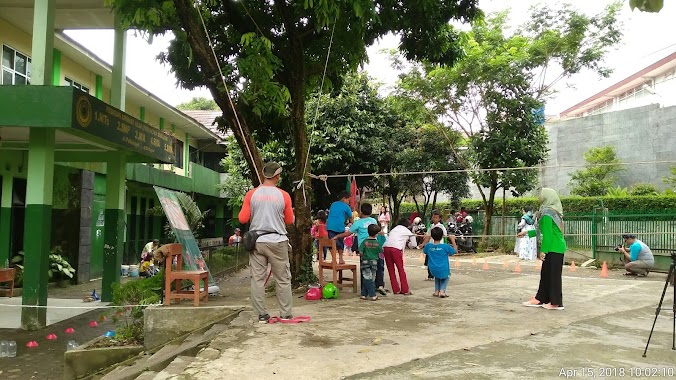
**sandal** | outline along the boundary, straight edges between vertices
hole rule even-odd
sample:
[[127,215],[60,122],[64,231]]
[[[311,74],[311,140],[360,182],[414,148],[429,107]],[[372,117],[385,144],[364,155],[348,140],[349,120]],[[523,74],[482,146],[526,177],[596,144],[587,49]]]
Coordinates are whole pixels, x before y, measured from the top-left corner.
[[432,296],[437,297],[439,297],[439,293],[433,293]]
[[366,300],[368,298],[365,296],[360,296],[361,301],[362,300]]
[[446,294],[441,294],[440,293],[439,298],[448,298],[448,295]]
[[373,297],[369,300],[372,301],[378,301],[380,298],[377,296]]

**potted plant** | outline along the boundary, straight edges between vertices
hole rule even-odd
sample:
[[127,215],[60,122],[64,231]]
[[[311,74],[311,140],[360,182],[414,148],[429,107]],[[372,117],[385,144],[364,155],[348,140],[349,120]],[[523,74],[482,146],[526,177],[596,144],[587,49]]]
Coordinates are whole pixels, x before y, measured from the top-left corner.
[[51,281],[57,281],[57,286],[62,287],[67,287],[72,279],[75,272],[75,270],[65,258],[57,254],[49,254],[50,261],[50,265],[48,274]]

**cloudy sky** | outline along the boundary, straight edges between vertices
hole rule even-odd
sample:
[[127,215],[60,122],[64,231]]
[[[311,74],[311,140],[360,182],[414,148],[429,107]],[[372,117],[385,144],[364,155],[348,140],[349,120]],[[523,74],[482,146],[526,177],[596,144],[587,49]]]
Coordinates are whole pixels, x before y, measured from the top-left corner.
[[[590,73],[583,73],[560,85],[556,96],[547,103],[546,114],[555,114],[584,99],[660,59],[676,50],[676,1],[666,1],[663,10],[658,14],[631,12],[626,3],[621,16],[624,23],[624,38],[619,47],[608,55],[606,62],[615,71],[609,79],[601,79]],[[195,96],[211,96],[207,90],[189,91],[177,88],[175,78],[167,66],[163,66],[154,59],[158,53],[165,51],[171,39],[170,35],[155,37],[151,46],[140,36],[130,30],[128,40],[127,63],[127,75],[132,79],[170,104],[175,105],[188,100]],[[387,36],[368,49],[370,62],[364,66],[369,74],[383,84],[386,88],[395,85],[398,73],[392,69],[386,55],[381,50],[397,47],[398,40],[397,36]],[[113,46],[113,32],[109,30],[75,30],[65,32],[107,62],[112,62]],[[511,8],[510,21],[516,26],[528,18],[528,9],[541,3],[559,3],[554,0],[537,1],[533,0],[508,1],[504,0],[482,0],[479,6],[488,13]],[[568,2],[584,12],[597,13],[610,1],[606,0],[569,0]]]

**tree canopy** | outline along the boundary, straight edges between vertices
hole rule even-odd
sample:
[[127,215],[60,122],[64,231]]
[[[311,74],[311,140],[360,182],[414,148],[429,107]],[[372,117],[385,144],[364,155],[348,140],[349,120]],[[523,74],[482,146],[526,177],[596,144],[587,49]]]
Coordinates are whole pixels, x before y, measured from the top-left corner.
[[[401,49],[409,60],[428,59],[433,62],[451,64],[461,53],[458,42],[459,34],[448,23],[452,20],[468,21],[479,14],[476,0],[404,0],[397,2],[386,0],[352,0],[339,2],[306,0],[255,2],[206,0],[196,3],[192,0],[109,0],[126,25],[155,34],[171,31],[175,37],[168,49],[160,58],[170,64],[177,77],[180,86],[190,89],[201,86],[207,87],[224,114],[219,126],[229,128],[244,154],[253,184],[258,185],[263,161],[259,149],[270,141],[292,148],[293,160],[285,169],[291,182],[304,181],[305,187],[293,193],[296,221],[290,229],[293,251],[290,256],[292,276],[297,279],[303,258],[310,249],[310,205],[305,198],[309,171],[309,145],[305,114],[306,97],[317,90],[325,71],[328,83],[339,89],[341,75],[355,68],[367,58],[366,47],[385,34],[396,33],[401,36]],[[326,56],[330,44],[331,54]]]
[[571,193],[575,195],[584,196],[601,196],[606,195],[611,188],[615,185],[616,178],[615,174],[623,170],[617,157],[614,147],[609,146],[590,148],[584,155],[586,168],[575,171],[572,175],[570,181],[572,188]]
[[[400,94],[413,97],[426,104],[448,127],[462,132],[465,136],[465,149],[458,156],[463,167],[472,170],[470,176],[481,194],[487,216],[484,221],[484,234],[488,233],[496,191],[502,188],[518,196],[537,185],[537,171],[517,169],[539,165],[546,159],[547,137],[543,127],[544,101],[551,95],[556,84],[586,69],[592,70],[605,77],[611,72],[603,64],[603,58],[610,48],[619,41],[621,34],[617,19],[620,4],[612,4],[602,13],[592,16],[585,15],[565,4],[556,8],[541,6],[532,9],[530,20],[509,34],[508,12],[502,12],[474,22],[471,29],[462,38],[465,55],[452,66],[440,65],[428,62],[418,65],[400,78]],[[505,170],[501,168],[515,168],[518,170]]]
[[193,97],[190,101],[183,103],[177,105],[176,108],[180,110],[219,110],[218,106],[213,99],[208,99],[204,97]]

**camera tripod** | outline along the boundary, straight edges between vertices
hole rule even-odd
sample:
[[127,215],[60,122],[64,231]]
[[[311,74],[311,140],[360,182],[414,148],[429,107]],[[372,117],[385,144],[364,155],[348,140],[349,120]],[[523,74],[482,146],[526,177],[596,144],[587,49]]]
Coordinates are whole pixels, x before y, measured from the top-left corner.
[[[672,278],[676,273],[676,252],[671,254],[671,260],[672,260],[659,303],[656,310],[656,314],[645,349],[642,357],[646,358],[646,355],[651,338],[652,337],[657,319],[661,311],[661,309],[664,299],[669,283]],[[672,350],[676,350],[676,284],[674,284],[674,297],[672,303],[673,320],[672,329]]]

